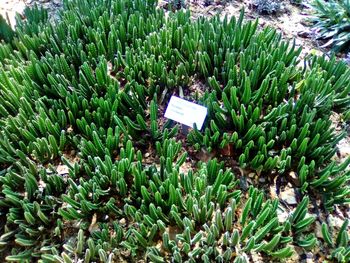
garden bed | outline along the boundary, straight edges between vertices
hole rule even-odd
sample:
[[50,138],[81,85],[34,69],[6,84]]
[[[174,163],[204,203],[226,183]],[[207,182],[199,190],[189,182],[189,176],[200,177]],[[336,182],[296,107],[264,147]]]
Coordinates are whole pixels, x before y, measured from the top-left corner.
[[[350,103],[350,70],[345,63],[297,48],[316,43],[298,36],[299,28],[280,26],[283,38],[271,27],[289,19],[299,26],[300,9],[289,6],[291,13],[277,17],[262,17],[261,22],[249,21],[257,15],[246,6],[247,14],[237,12],[245,3],[216,4],[205,7],[199,1],[189,7],[190,11],[168,12],[162,4],[152,0],[144,1],[77,1],[67,4],[54,23],[49,23],[47,11],[35,8],[25,12],[26,21],[19,21],[13,40],[0,45],[0,103],[0,187],[0,249],[3,261],[84,262],[179,262],[184,261],[253,262],[300,261],[349,260],[349,213],[348,136],[342,119]],[[163,117],[169,100],[174,95],[207,107],[207,117],[202,130],[186,127]],[[296,46],[287,40],[293,37],[299,38]]]

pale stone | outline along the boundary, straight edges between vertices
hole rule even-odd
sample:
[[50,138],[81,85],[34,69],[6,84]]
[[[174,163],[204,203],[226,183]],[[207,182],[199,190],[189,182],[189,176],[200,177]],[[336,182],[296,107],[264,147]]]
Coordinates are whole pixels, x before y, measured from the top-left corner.
[[286,222],[289,216],[289,213],[285,211],[283,211],[280,209],[278,209],[277,212],[277,216],[279,223],[283,223]]
[[119,222],[121,225],[125,225],[126,224],[126,220],[127,219],[123,218],[119,220]]
[[330,227],[334,227],[339,229],[343,225],[344,221],[338,217],[334,216],[330,214],[328,217],[328,223]]
[[341,145],[337,146],[339,147],[339,151],[341,158],[348,157],[350,154],[350,146],[346,145],[339,144]]
[[296,205],[297,203],[296,197],[295,190],[291,188],[286,188],[280,195],[282,200],[284,200],[287,204],[292,205]]
[[260,177],[259,180],[260,183],[265,183],[266,181],[267,180],[263,177]]
[[315,233],[317,238],[319,238],[323,239],[322,228],[322,226],[320,222],[316,221],[315,224]]
[[69,169],[67,165],[58,165],[56,170],[59,175],[62,175],[69,174]]

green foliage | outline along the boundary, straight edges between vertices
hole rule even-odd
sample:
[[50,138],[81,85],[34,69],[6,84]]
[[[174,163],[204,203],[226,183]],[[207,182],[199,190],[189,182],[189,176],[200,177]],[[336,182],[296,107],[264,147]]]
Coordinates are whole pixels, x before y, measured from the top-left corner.
[[[326,93],[334,93],[333,102],[333,110],[343,114],[345,117],[349,109],[349,101],[350,83],[347,81],[350,76],[350,69],[347,64],[343,61],[336,63],[336,57],[333,55],[331,58],[327,59],[326,56],[318,57],[314,56],[307,60],[310,67],[314,68],[322,77],[324,81],[329,82],[330,86],[328,86],[329,90]],[[320,92],[319,87],[314,86],[313,88]]]
[[329,257],[331,260],[335,260],[338,262],[349,262],[350,254],[350,246],[348,229],[349,219],[346,219],[341,227],[338,232],[339,233],[335,233],[335,231],[331,231],[325,222],[322,223],[322,233],[325,244],[330,250]]
[[25,8],[23,14],[24,19],[20,16],[16,16],[16,29],[17,31],[21,31],[22,33],[31,35],[38,34],[43,27],[48,21],[48,10],[42,7],[39,7],[35,4],[32,8],[27,7]]
[[[203,18],[193,21],[188,11],[171,12],[167,19],[155,0],[91,0],[66,0],[58,21],[54,25],[47,21],[47,11],[36,9],[27,12],[27,20],[19,22],[13,41],[0,44],[0,253],[2,261],[74,262],[80,260],[87,262],[109,262],[123,259],[135,261],[141,258],[156,262],[195,262],[247,262],[251,252],[258,252],[273,262],[293,255],[292,245],[311,250],[317,242],[311,230],[315,218],[307,215],[309,200],[306,196],[286,221],[280,220],[278,214],[281,205],[277,199],[270,199],[261,191],[252,187],[246,192],[240,189],[239,181],[220,154],[225,151],[229,158],[240,166],[262,174],[285,176],[292,170],[299,174],[296,186],[305,194],[322,199],[322,204],[330,211],[335,205],[349,202],[348,174],[344,171],[350,160],[342,164],[329,161],[336,151],[336,144],[345,134],[336,134],[329,119],[331,110],[346,111],[349,105],[349,69],[332,59],[313,57],[304,69],[298,67],[300,50],[281,40],[280,35],[270,28],[257,32],[258,21],[243,23],[243,12],[238,19]],[[166,103],[173,93],[208,107],[208,116],[202,132],[195,128],[185,137],[178,126],[162,118]],[[347,256],[346,236],[342,233],[339,242],[326,242],[335,252],[336,257]],[[212,152],[213,158],[205,162],[195,162],[197,150]],[[202,82],[205,87],[203,94],[192,95],[191,85]]]
[[[179,232],[173,240],[170,236],[172,234],[167,231],[163,233],[163,247],[172,254],[172,260],[176,262],[178,256],[191,262],[196,259],[200,259],[204,262],[209,262],[214,259],[217,261],[230,262],[240,262],[240,260],[245,260],[244,254],[253,251],[265,253],[274,258],[285,258],[291,256],[293,251],[290,247],[285,244],[289,242],[283,234],[284,227],[277,221],[277,216],[278,200],[264,200],[263,193],[251,187],[247,201],[240,202],[239,195],[230,200],[228,204],[223,206],[212,209],[211,202],[206,204],[210,207],[202,206],[200,201],[199,207],[194,206],[193,215],[189,214],[189,218],[186,218],[178,222]],[[149,258],[161,256],[161,252],[154,247],[149,253]],[[212,223],[208,223],[208,218],[200,218],[203,217],[213,217]],[[242,209],[242,215],[238,217],[236,211]],[[207,197],[212,188],[208,188],[205,195]],[[175,245],[181,242],[181,247]],[[207,213],[202,213],[204,208]],[[186,200],[186,203],[193,203]],[[223,248],[220,252],[219,248]]]
[[277,0],[253,0],[252,3],[252,4],[259,14],[275,14],[281,11],[282,6],[281,1]]
[[[275,49],[273,54],[267,56],[263,44],[249,45],[240,56],[234,53],[228,54],[228,65],[239,59],[241,67],[223,71],[221,76],[211,77],[207,80],[211,90],[205,93],[202,103],[208,107],[208,117],[201,133],[195,128],[188,136],[188,140],[197,148],[204,147],[207,151],[231,149],[229,155],[237,159],[241,167],[253,168],[258,171],[266,171],[276,170],[281,174],[286,174],[293,169],[299,172],[299,184],[303,191],[310,188],[316,188],[327,200],[325,204],[327,209],[331,209],[333,204],[339,202],[343,198],[346,203],[348,188],[344,191],[337,188],[350,178],[345,174],[334,179],[333,174],[342,171],[347,166],[348,161],[338,167],[334,162],[325,168],[323,164],[335,154],[337,143],[346,135],[341,133],[336,135],[331,127],[332,123],[329,118],[332,109],[341,112],[348,109],[350,70],[344,63],[336,63],[335,57],[328,61],[325,57],[311,57],[302,79],[295,65],[299,50],[295,50],[293,45],[288,51],[288,45],[282,45]],[[275,41],[267,31],[260,33],[258,39],[268,47]],[[224,79],[224,86],[216,79],[220,77]],[[261,74],[267,75],[262,79]]]
[[313,15],[311,20],[314,24],[314,28],[318,31],[319,38],[327,41],[322,47],[331,47],[334,52],[348,51],[350,40],[350,2],[347,0],[333,0],[328,2],[321,0],[316,0],[312,3],[313,11]]
[[14,36],[14,32],[11,28],[10,25],[8,25],[5,19],[0,15],[0,41],[3,40],[7,42],[8,42],[12,40]]

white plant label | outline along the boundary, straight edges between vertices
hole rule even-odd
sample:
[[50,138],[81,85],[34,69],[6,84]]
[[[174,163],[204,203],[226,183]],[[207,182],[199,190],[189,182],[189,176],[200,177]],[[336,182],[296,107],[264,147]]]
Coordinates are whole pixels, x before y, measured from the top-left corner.
[[199,105],[174,96],[172,96],[170,100],[164,116],[169,119],[176,121],[185,125],[193,128],[195,123],[199,131],[201,129],[207,114],[207,108]]

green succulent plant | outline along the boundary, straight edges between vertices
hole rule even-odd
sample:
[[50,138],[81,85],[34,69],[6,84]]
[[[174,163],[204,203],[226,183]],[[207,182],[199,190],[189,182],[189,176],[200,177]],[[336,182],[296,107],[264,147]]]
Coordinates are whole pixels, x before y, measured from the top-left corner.
[[282,7],[282,5],[281,1],[271,0],[253,0],[252,3],[253,7],[256,9],[259,14],[269,14],[267,15],[275,14],[281,11]]
[[[349,105],[350,71],[344,64],[324,57],[311,57],[302,69],[299,65],[300,49],[282,40],[280,35],[270,28],[258,30],[258,21],[244,22],[242,12],[238,18],[218,17],[192,19],[189,11],[181,10],[165,16],[165,11],[157,7],[157,0],[64,0],[64,7],[55,23],[49,22],[47,12],[38,8],[26,11],[26,20],[19,20],[12,40],[0,45],[0,260],[12,262],[74,262],[80,260],[87,262],[135,261],[141,258],[154,262],[187,261],[247,262],[251,254],[256,252],[273,261],[291,257],[294,245],[309,251],[319,242],[311,231],[315,218],[309,215],[309,198],[319,198],[327,210],[350,201],[349,176],[346,168],[350,160],[340,164],[330,161],[345,133],[336,133],[329,118],[332,110],[345,115]],[[233,174],[237,167],[254,171],[261,176],[280,176],[289,181],[287,174],[293,170],[298,177],[294,185],[305,196],[285,220],[280,220],[278,214],[282,204],[254,187],[240,188],[241,177]],[[164,110],[171,95],[176,95],[208,107],[208,115],[202,130],[192,129],[185,136],[178,125],[164,119]],[[324,240],[332,251],[333,258],[342,260],[348,257],[347,234],[340,234],[341,241]],[[211,153],[209,160],[197,161],[198,151]],[[202,83],[204,90],[194,95],[192,85]]]
[[346,219],[339,230],[339,231],[336,235],[335,231],[331,231],[325,222],[322,223],[322,235],[325,242],[325,245],[329,247],[330,251],[330,253],[329,257],[334,260],[338,262],[349,262],[350,250],[349,236],[348,227],[349,221],[350,220]]
[[0,41],[3,40],[7,42],[11,41],[14,36],[14,31],[12,30],[10,24],[9,26],[7,22],[0,14]]
[[350,12],[349,14],[350,2],[347,0],[341,0],[331,1],[327,2],[322,0],[316,0],[312,2],[312,16],[311,20],[314,24],[314,28],[318,31],[318,38],[327,41],[322,47],[330,47],[335,52],[348,51],[348,49],[350,38]]

